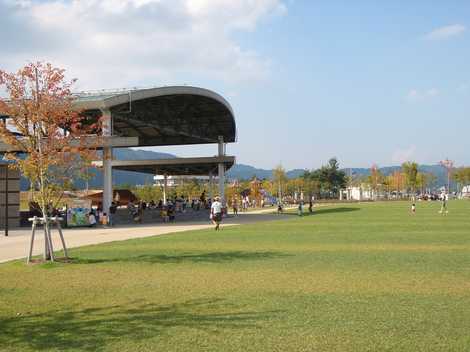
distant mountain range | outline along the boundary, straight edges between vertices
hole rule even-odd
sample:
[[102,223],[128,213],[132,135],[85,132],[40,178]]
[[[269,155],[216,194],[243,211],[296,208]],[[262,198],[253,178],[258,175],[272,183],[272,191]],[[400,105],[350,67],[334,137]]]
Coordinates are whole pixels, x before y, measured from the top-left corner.
[[[139,160],[160,159],[177,158],[173,154],[149,151],[128,149],[124,148],[117,148],[113,150],[113,157],[119,160]],[[149,174],[131,172],[120,170],[113,170],[113,185],[120,185],[126,184],[133,185],[140,185],[153,183],[153,175],[147,175]],[[98,189],[103,187],[103,179],[102,172],[98,169],[90,169],[90,173],[95,175],[89,182],[89,189]],[[21,190],[25,190],[29,189],[29,183],[27,179],[22,178],[20,184]],[[85,182],[81,181],[75,182],[75,186],[80,189],[85,189]]]
[[[235,164],[227,173],[228,179],[235,179],[244,180],[251,179],[255,176],[259,179],[268,179],[272,178],[273,169],[264,169],[242,164]],[[137,160],[177,158],[173,154],[150,151],[127,149],[123,148],[114,150],[114,157],[119,160]],[[135,185],[139,185],[153,183],[153,176],[147,174],[137,173],[119,170],[113,170],[113,185],[120,185],[124,184]],[[432,173],[437,177],[436,186],[441,186],[447,184],[447,177],[445,169],[438,165],[420,165],[419,170],[422,172]],[[89,182],[89,188],[102,188],[102,172],[96,169],[92,171],[95,175]],[[369,168],[352,168],[350,169],[344,169],[345,172],[354,176],[365,176],[371,173]],[[294,169],[286,172],[288,178],[295,178],[301,176],[307,169]],[[401,168],[400,166],[381,167],[380,170],[383,174],[388,175]],[[28,181],[24,177],[21,181],[21,190],[27,190],[29,187]],[[77,182],[75,187],[82,188],[86,187],[84,182]]]
[[[230,178],[243,179],[250,179],[255,176],[260,179],[271,179],[273,170],[259,169],[252,166],[241,164],[236,164],[227,174]],[[436,181],[435,186],[439,187],[447,184],[447,172],[441,165],[420,165],[418,171],[432,174],[436,176]],[[370,176],[370,168],[348,168],[343,170],[348,175],[352,175],[353,177]],[[387,176],[397,171],[401,170],[401,166],[380,167],[379,170],[386,176]],[[296,178],[302,175],[308,169],[294,169],[286,172],[288,178]]]
[[[227,173],[228,178],[244,180],[247,179],[251,179],[256,176],[259,179],[268,179],[272,178],[273,169],[262,169],[247,165],[243,164],[235,164]],[[304,174],[307,169],[294,169],[286,172],[288,178],[296,178]]]

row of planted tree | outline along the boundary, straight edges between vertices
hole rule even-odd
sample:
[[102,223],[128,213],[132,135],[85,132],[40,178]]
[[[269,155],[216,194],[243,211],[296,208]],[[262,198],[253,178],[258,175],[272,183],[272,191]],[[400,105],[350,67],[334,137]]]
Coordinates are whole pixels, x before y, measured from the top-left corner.
[[[417,162],[406,162],[401,165],[401,169],[396,170],[386,176],[375,164],[370,169],[368,174],[358,175],[341,169],[336,158],[331,158],[327,164],[316,170],[308,171],[296,178],[288,178],[285,169],[281,166],[276,167],[273,172],[272,178],[268,179],[257,180],[255,176],[249,180],[233,180],[226,185],[226,197],[229,201],[235,197],[239,197],[243,194],[253,194],[258,189],[277,198],[280,196],[284,199],[300,199],[302,195],[304,200],[308,200],[312,195],[317,199],[338,199],[342,189],[361,188],[370,190],[372,194],[380,195],[384,198],[399,198],[418,194],[437,193],[441,191],[438,189],[449,185],[437,185],[437,178],[434,174],[420,171]],[[207,181],[188,178],[169,190],[168,197],[173,198],[183,196],[189,198],[199,198],[204,191],[208,195],[217,193],[217,188],[214,184],[212,191]],[[153,185],[134,186],[121,184],[120,188],[126,188],[132,190],[138,198],[147,201],[163,199],[163,191],[161,187]],[[462,186],[470,184],[470,168],[456,168],[449,171],[449,178],[457,185],[456,189],[461,189]]]
[[[369,175],[354,177],[349,177],[348,185],[352,187],[357,187],[364,186],[370,189],[376,194],[381,194],[389,197],[392,193],[396,196],[406,196],[420,194],[438,193],[443,191],[459,193],[463,187],[470,184],[470,167],[452,168],[446,168],[448,178],[446,183],[442,184],[438,184],[436,175],[432,173],[419,171],[419,165],[415,162],[406,162],[401,165],[401,170],[396,170],[387,176],[383,174],[375,164],[371,167]],[[453,183],[454,187],[450,187]]]

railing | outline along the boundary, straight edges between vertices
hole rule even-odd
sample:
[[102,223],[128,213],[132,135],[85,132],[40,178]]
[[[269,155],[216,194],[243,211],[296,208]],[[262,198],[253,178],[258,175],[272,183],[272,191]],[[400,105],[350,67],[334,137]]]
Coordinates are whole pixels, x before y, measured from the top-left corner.
[[[169,87],[166,85],[158,86],[154,85],[152,86],[144,86],[121,88],[102,89],[98,90],[89,90],[77,92],[73,92],[72,95],[77,97],[96,96],[107,95],[120,94],[132,92],[137,90],[152,89],[158,88]],[[183,85],[186,86],[186,84]]]

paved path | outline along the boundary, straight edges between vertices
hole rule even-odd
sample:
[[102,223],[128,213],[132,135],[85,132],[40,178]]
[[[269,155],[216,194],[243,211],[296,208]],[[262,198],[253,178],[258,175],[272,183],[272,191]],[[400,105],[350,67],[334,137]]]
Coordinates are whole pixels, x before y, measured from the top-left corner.
[[[112,228],[88,228],[64,229],[64,235],[68,249],[87,245],[124,240],[135,238],[140,238],[186,231],[212,228],[208,218],[207,221],[203,221],[188,223],[160,224],[154,224],[119,226]],[[16,259],[26,258],[28,249],[31,229],[19,229],[10,231],[9,236],[5,238],[0,232],[0,263]],[[263,221],[270,221],[290,218],[290,215],[282,215],[272,214],[273,208],[270,209],[255,211],[241,215],[237,217],[231,217],[224,219],[223,226],[230,226]],[[37,232],[33,255],[37,255],[43,253],[44,243],[42,230],[40,227]],[[59,237],[55,229],[52,233],[53,239],[53,245],[55,249],[61,248]]]

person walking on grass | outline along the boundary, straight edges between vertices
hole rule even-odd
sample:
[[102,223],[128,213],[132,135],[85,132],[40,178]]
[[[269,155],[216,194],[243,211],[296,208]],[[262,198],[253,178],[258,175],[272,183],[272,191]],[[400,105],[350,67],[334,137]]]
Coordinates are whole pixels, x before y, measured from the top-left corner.
[[441,208],[439,212],[441,214],[447,214],[448,212],[447,204],[448,200],[448,193],[447,195],[444,191],[441,195]]
[[218,196],[214,198],[214,201],[211,206],[211,219],[213,223],[215,225],[215,229],[217,232],[220,228],[220,224],[222,220],[222,205],[220,201],[220,198]]
[[298,207],[298,216],[303,216],[303,204],[302,202],[303,201],[299,202]]
[[232,201],[232,204],[233,212],[235,216],[238,216],[238,201],[237,197],[234,197]]

